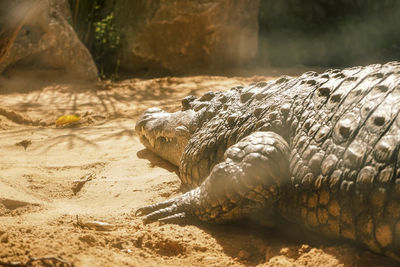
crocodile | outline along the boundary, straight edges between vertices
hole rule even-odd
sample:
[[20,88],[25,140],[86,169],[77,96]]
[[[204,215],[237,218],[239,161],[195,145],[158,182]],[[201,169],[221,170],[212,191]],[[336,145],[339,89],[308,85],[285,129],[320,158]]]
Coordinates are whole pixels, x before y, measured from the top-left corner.
[[186,193],[166,201],[143,207],[136,211],[137,216],[142,216],[146,223],[157,221],[175,223],[186,222],[190,219],[211,223],[222,223],[250,217],[254,214],[262,214],[264,222],[273,224],[276,216],[330,238],[349,240],[366,247],[375,252],[400,260],[400,166],[399,150],[400,146],[400,62],[385,63],[341,69],[331,69],[321,74],[311,71],[297,77],[282,76],[277,80],[252,84],[246,87],[239,86],[223,92],[209,92],[200,97],[188,96],[182,100],[182,110],[170,114],[158,108],[150,108],[137,120],[135,130],[146,148],[179,167],[181,181],[188,189]]

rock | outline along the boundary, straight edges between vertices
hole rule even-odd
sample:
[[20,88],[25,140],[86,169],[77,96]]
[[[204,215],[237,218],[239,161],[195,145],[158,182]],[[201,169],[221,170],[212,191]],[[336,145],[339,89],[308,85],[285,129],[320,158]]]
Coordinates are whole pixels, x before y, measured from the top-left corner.
[[21,5],[21,1],[15,0],[2,0],[0,3],[0,63],[3,61],[7,53],[14,41],[17,35],[25,21],[30,9],[33,7],[34,1],[32,1],[33,5],[28,5],[32,3],[30,3]]
[[[34,8],[25,19],[26,22],[18,34],[13,45],[0,65],[0,73],[7,74],[11,74],[20,72],[23,74],[29,71],[37,72],[45,70],[52,74],[86,80],[96,80],[98,76],[97,68],[90,53],[78,38],[72,27],[68,22],[70,19],[70,12],[67,0],[42,0],[37,2]],[[23,0],[28,3],[31,0]]]
[[120,68],[125,71],[130,72],[165,70],[175,73],[187,73],[202,70],[220,70],[224,68],[240,65],[250,60],[256,55],[258,39],[258,14],[259,0],[198,0],[194,1],[178,0],[165,1],[153,0],[139,0],[135,1],[116,1],[115,12],[115,22],[121,33],[122,41]]

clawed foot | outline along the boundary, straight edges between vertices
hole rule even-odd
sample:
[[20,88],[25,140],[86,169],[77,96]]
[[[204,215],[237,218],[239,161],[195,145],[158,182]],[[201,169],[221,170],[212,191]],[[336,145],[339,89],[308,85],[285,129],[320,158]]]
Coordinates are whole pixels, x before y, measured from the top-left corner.
[[188,211],[190,208],[189,201],[186,194],[183,195],[163,202],[162,202],[140,208],[135,212],[135,216],[144,216],[143,220],[145,224],[157,221],[165,223],[183,224],[187,224],[193,220],[193,218]]

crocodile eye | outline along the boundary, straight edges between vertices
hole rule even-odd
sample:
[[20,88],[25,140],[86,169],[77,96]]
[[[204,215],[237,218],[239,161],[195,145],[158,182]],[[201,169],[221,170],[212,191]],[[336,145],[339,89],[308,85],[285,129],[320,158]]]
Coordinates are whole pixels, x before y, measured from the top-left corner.
[[183,98],[181,103],[182,105],[182,111],[184,111],[192,108],[191,103],[196,100],[196,97],[192,95],[188,95],[190,96],[186,96],[184,99]]

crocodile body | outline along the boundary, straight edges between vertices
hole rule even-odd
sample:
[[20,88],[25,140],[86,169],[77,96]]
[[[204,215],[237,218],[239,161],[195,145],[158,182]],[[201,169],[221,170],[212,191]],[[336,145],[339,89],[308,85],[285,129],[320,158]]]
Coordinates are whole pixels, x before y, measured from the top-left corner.
[[280,216],[329,237],[347,239],[364,245],[374,251],[400,260],[400,142],[400,63],[392,62],[386,64],[327,71],[321,74],[308,72],[296,78],[282,77],[275,81],[257,83],[244,88],[238,87],[225,92],[210,92],[199,98],[189,96],[182,101],[182,110],[174,113],[168,113],[156,108],[149,109],[139,118],[135,129],[145,147],[180,167],[180,179],[190,190],[182,195],[164,202],[141,208],[137,213],[145,216],[145,221],[183,221],[190,216],[206,222],[219,223],[250,216],[255,213],[265,214],[264,219]]

